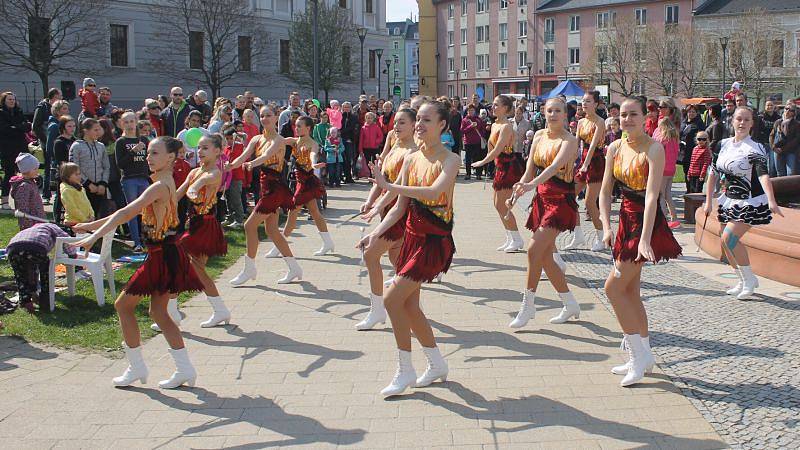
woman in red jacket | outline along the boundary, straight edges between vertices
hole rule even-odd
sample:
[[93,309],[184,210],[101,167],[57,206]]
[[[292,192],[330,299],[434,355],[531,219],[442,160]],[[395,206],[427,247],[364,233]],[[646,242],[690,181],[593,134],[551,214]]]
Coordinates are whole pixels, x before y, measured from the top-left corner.
[[360,132],[359,147],[359,153],[363,153],[368,164],[374,162],[381,148],[381,144],[384,138],[384,134],[380,127],[376,122],[376,114],[370,112],[365,115],[365,123],[362,127]]

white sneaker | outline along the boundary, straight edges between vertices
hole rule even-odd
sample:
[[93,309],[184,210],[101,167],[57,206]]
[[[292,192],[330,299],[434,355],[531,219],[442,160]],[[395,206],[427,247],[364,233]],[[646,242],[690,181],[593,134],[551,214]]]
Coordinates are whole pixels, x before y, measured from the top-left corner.
[[416,384],[417,378],[412,362],[411,356],[411,352],[407,351],[399,350],[399,357],[397,370],[390,384],[381,391],[381,394],[386,397],[391,396],[398,395],[404,392],[407,388],[412,387]]
[[112,381],[113,386],[118,387],[126,387],[131,385],[135,382],[139,380],[142,384],[146,384],[149,372],[144,362],[142,355],[142,347],[130,348],[123,342],[122,346],[129,363],[129,365],[121,376],[113,378]]
[[378,324],[385,324],[387,315],[383,302],[383,297],[370,293],[370,309],[368,314],[364,319],[355,326],[356,330],[362,331],[371,329]]
[[586,241],[586,239],[582,229],[579,223],[575,228],[572,234],[572,238],[570,242],[564,247],[564,250],[569,250],[576,249],[584,245]]
[[278,284],[288,284],[296,280],[302,280],[303,272],[300,266],[296,261],[294,257],[285,257],[283,258],[287,265],[289,269],[287,273],[284,277],[277,281]]
[[558,294],[564,305],[562,309],[558,315],[550,319],[549,322],[553,324],[563,324],[573,317],[578,321],[580,314],[580,308],[574,296],[571,292],[567,292]]
[[277,247],[273,245],[269,251],[265,254],[265,258],[277,258],[282,256],[280,251]]
[[[170,317],[176,325],[176,326],[180,327],[182,319],[182,317],[178,309],[178,302],[177,298],[171,298],[168,300],[167,311]],[[150,329],[156,332],[161,332],[160,327],[156,323],[152,323]]]
[[520,328],[525,326],[531,318],[532,319],[535,315],[535,291],[527,289],[523,294],[523,298],[520,310],[514,320],[508,326],[512,328]]
[[176,365],[176,370],[169,379],[158,382],[161,389],[174,389],[183,385],[186,384],[190,386],[194,386],[196,381],[197,373],[195,369],[192,365],[189,359],[187,350],[185,347],[181,349],[169,349],[169,352],[173,359]]
[[[653,369],[655,365],[655,359],[652,353],[650,345],[649,336],[641,338],[643,342],[647,351],[651,356],[650,360],[653,362],[650,364],[645,368],[645,373],[650,373]],[[630,360],[624,364],[613,367],[611,370],[612,373],[618,375],[623,375],[627,374],[630,367]],[[620,347],[623,352],[628,352],[627,339],[624,334]]]
[[214,327],[223,323],[226,325],[230,324],[231,315],[230,311],[226,307],[221,297],[217,296],[218,297],[207,297],[213,309],[212,317],[200,324],[202,328],[209,328]]
[[448,366],[437,347],[430,348],[422,347],[428,361],[428,365],[426,371],[416,381],[415,387],[424,387],[429,385],[438,380],[445,382],[448,375]]
[[242,285],[248,281],[255,279],[257,275],[257,270],[255,266],[255,260],[245,255],[244,260],[244,267],[242,271],[233,279],[229,283],[234,286],[238,286]]
[[318,251],[314,253],[314,256],[322,256],[334,251],[335,249],[334,243],[331,237],[329,232],[319,232],[322,239],[323,243],[322,247]]

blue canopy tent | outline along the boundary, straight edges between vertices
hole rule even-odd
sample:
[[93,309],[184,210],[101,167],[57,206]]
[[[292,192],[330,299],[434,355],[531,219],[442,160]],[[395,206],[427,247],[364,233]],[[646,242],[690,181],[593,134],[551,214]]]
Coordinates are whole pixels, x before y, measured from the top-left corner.
[[556,97],[560,95],[563,95],[567,97],[580,97],[584,95],[585,91],[579,86],[571,80],[565,80],[558,85],[543,97],[545,99]]

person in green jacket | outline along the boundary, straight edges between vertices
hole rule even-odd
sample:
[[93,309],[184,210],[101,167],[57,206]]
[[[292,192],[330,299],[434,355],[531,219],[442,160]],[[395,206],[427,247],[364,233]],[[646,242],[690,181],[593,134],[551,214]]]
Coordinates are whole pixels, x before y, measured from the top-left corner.
[[324,148],[328,135],[329,131],[332,126],[329,119],[327,112],[322,112],[320,115],[320,123],[315,126],[312,132],[311,138],[319,145],[319,148]]

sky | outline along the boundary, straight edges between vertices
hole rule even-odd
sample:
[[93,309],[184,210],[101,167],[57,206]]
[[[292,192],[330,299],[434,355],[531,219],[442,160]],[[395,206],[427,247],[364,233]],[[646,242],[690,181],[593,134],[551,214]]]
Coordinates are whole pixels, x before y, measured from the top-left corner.
[[418,15],[418,6],[416,0],[386,0],[387,14],[386,21],[402,21],[409,17],[409,16],[412,11],[415,17]]

